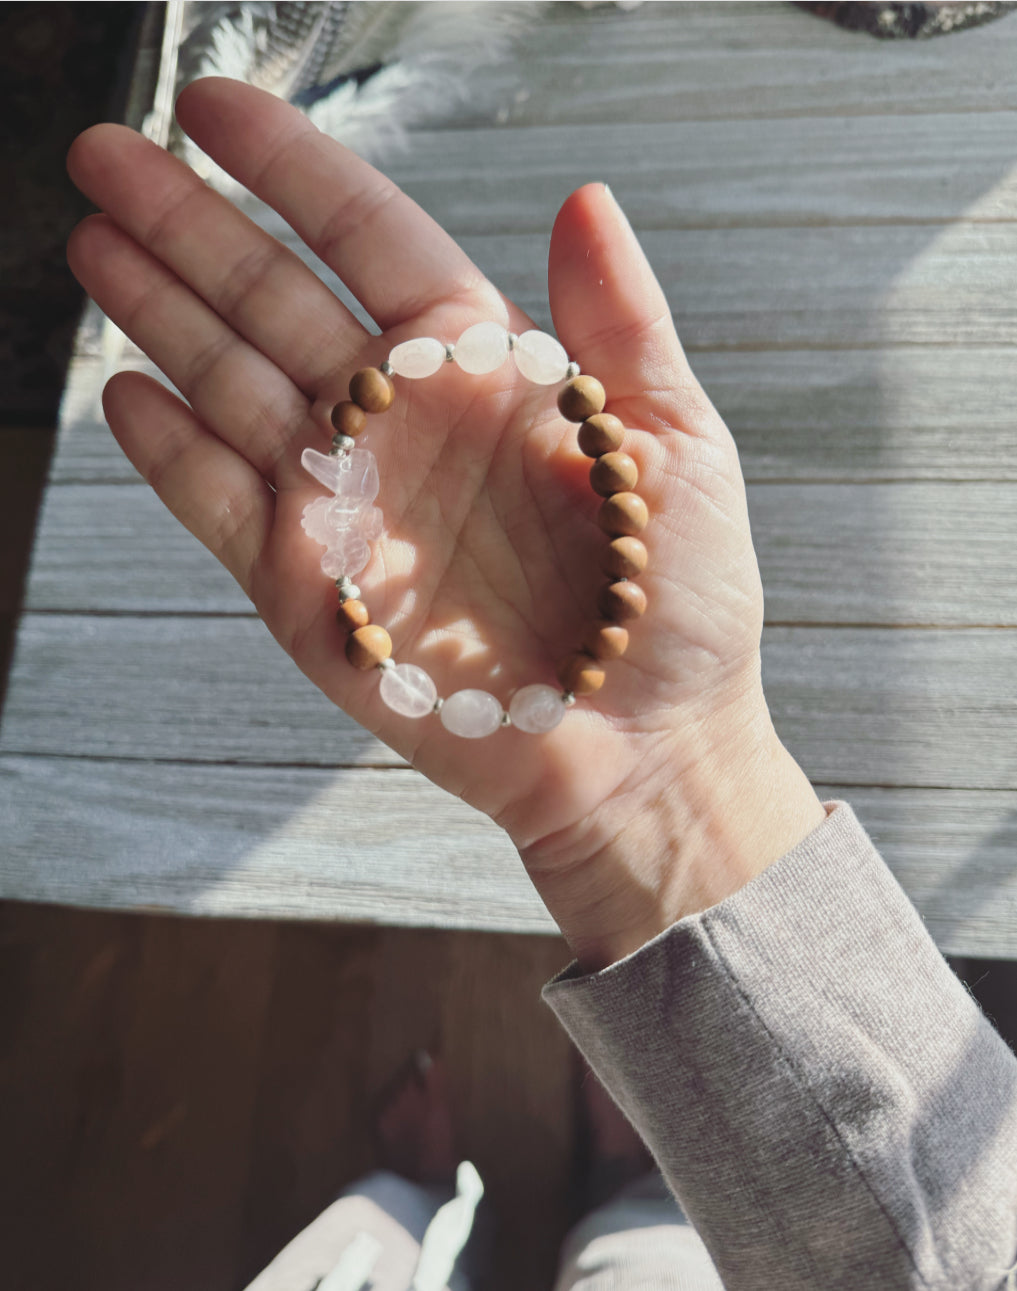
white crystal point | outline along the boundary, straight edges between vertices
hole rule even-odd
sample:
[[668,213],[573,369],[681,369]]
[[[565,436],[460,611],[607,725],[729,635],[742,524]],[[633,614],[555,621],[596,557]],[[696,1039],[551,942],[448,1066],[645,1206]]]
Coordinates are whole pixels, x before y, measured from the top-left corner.
[[497,699],[487,692],[477,689],[465,689],[454,693],[445,700],[440,713],[442,724],[452,733],[465,738],[480,738],[494,733],[501,726],[502,708]]
[[332,536],[329,547],[321,559],[321,567],[324,574],[331,579],[338,579],[344,576],[352,577],[361,572],[370,561],[371,553],[369,545],[360,533],[354,531],[337,538]]
[[549,385],[565,380],[569,362],[567,353],[558,341],[547,333],[531,330],[522,334],[516,343],[513,352],[519,371],[529,380],[537,384]]
[[409,378],[425,378],[434,374],[446,362],[446,347],[435,338],[425,337],[410,340],[395,346],[390,353],[388,361],[397,375]]
[[566,710],[560,692],[547,684],[531,684],[517,691],[510,701],[509,712],[513,725],[527,733],[542,734],[554,729],[563,719]]
[[437,699],[437,689],[434,682],[424,670],[414,665],[402,663],[382,672],[380,687],[381,698],[387,706],[395,712],[410,718],[421,718],[432,712]]
[[488,373],[500,367],[510,354],[508,331],[499,324],[489,321],[476,324],[466,329],[455,344],[454,355],[455,362],[467,373],[478,375]]
[[380,488],[380,482],[376,458],[373,453],[365,449],[355,449],[341,458],[342,468],[338,475],[337,486],[334,490],[336,496],[352,500],[365,505],[375,500]]
[[359,499],[365,503],[373,501],[379,491],[380,485],[376,459],[369,450],[356,449],[342,456],[330,456],[309,448],[303,451],[301,461],[302,467],[321,484],[335,494]]
[[314,449],[308,448],[303,451],[301,458],[301,466],[321,484],[331,491],[335,492],[344,458],[323,454]]

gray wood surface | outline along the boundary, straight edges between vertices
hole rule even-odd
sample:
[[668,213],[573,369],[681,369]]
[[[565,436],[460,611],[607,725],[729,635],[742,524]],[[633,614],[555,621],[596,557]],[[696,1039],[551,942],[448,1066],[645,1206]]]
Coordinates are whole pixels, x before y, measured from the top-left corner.
[[[693,367],[735,434],[746,480],[867,481],[898,479],[1017,480],[1017,437],[1014,433],[1017,398],[1017,368],[1012,347],[896,346],[853,349],[773,350],[728,349],[692,351]],[[104,365],[99,357],[85,356],[74,361],[65,397],[65,414],[50,477],[52,484],[130,482],[139,478],[112,438],[98,407]],[[151,365],[129,354],[122,365],[156,375]]]
[[[763,483],[749,485],[749,507],[766,590],[768,620],[778,622],[916,624],[1017,626],[1017,583],[1013,576],[1013,518],[1017,508],[1017,483],[934,482],[825,484]],[[50,612],[118,612],[251,613],[251,604],[218,563],[169,514],[145,485],[71,484],[50,486],[36,549],[27,609]],[[830,574],[839,562],[851,577],[834,581]]]
[[[18,683],[7,700],[4,733],[4,752],[103,758],[354,767],[402,765],[401,758],[340,712],[289,663],[258,618],[168,615],[25,615],[14,668]],[[929,629],[798,626],[764,630],[762,667],[776,726],[811,778],[837,784],[1011,789],[1017,786],[1017,697],[1014,693],[1012,634],[995,629]],[[508,730],[501,738],[525,751],[525,735]]]
[[[506,838],[475,811],[438,790],[410,769],[361,769],[355,778],[359,809],[375,823],[356,837],[334,823],[349,812],[349,777],[331,768],[171,765],[140,760],[109,764],[94,759],[7,757],[0,762],[0,785],[19,802],[19,828],[29,837],[46,837],[66,863],[39,867],[26,849],[18,849],[5,869],[7,895],[69,904],[202,915],[318,919],[549,933],[556,931]],[[1017,841],[1017,792],[852,788],[816,784],[824,800],[847,795],[946,953],[994,953],[1008,945],[1017,911],[1017,875],[1011,861]],[[139,846],[139,820],[150,833],[146,847]],[[404,843],[410,834],[418,840],[411,852]]]
[[[849,797],[944,949],[959,955],[1017,955],[1014,847],[1017,824],[1017,578],[1017,77],[1017,16],[938,41],[883,43],[842,31],[789,5],[650,4],[628,12],[553,5],[544,24],[521,33],[512,63],[477,77],[456,114],[424,123],[384,165],[543,326],[549,323],[544,272],[553,213],[573,186],[605,178],[629,214],[665,287],[692,362],[738,439],[766,591],[765,679],[778,730],[825,795]],[[287,661],[228,578],[161,509],[120,454],[101,418],[102,338],[94,311],[86,314],[68,386],[0,738],[0,892],[22,898],[130,908],[552,931],[511,849],[492,824],[429,785],[326,701]],[[129,345],[118,365],[148,368]],[[276,217],[261,211],[266,226],[293,241]]]
[[[526,75],[522,82],[514,70],[486,73],[484,80],[502,106],[495,119],[509,126],[612,122],[681,122],[806,115],[839,117],[957,112],[993,112],[1017,106],[1011,44],[994,24],[965,33],[964,42],[931,40],[907,48],[888,43],[878,45],[813,19],[805,22],[792,5],[777,3],[685,4],[648,3],[636,24],[628,13],[602,9],[595,31],[561,4],[536,40],[526,42]],[[490,113],[471,110],[467,102],[457,120],[489,125]]]

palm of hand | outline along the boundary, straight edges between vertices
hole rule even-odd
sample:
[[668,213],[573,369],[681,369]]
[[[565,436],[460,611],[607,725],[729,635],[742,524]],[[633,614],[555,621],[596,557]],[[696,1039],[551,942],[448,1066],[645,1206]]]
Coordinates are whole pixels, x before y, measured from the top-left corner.
[[[266,250],[217,197],[197,193],[176,162],[122,131],[102,127],[72,153],[72,175],[113,220],[83,225],[71,247],[71,263],[86,288],[176,382],[194,410],[139,377],[115,378],[106,397],[110,423],[127,453],[172,509],[234,572],[277,639],[330,698],[437,782],[500,821],[523,851],[594,846],[604,804],[669,778],[685,738],[757,684],[762,601],[734,444],[688,370],[657,287],[620,212],[600,187],[579,191],[560,215],[551,260],[552,309],[563,344],[608,390],[609,408],[634,430],[625,446],[636,457],[651,516],[648,620],[635,626],[627,656],[611,666],[604,690],[545,737],[507,731],[483,741],[458,740],[433,720],[410,721],[384,708],[373,679],[347,666],[334,620],[335,592],[321,572],[318,547],[300,530],[300,511],[319,490],[298,465],[303,447],[325,448],[327,405],[345,396],[344,382],[356,367],[380,361],[396,341],[429,334],[449,342],[471,323],[491,317],[520,332],[529,324],[396,189],[377,202],[423,243],[422,261],[441,261],[442,293],[420,271],[404,302],[390,302],[379,278],[357,292],[388,332],[370,339],[295,261]],[[553,663],[573,647],[594,612],[602,544],[587,467],[548,390],[525,382],[511,361],[488,377],[468,377],[451,365],[426,381],[397,381],[397,403],[359,441],[378,457],[386,530],[358,583],[374,619],[390,629],[397,658],[424,666],[444,693],[474,685],[507,699],[517,686],[553,679]],[[286,106],[241,86],[218,82],[192,88],[188,115],[191,134],[246,182],[266,137],[297,134],[306,149],[333,149],[336,187],[342,189],[339,145],[309,139]],[[217,284],[202,222],[216,215],[243,291]],[[353,219],[341,231],[331,222],[323,253],[346,280]],[[128,185],[127,173],[147,165],[153,182]],[[287,339],[285,316],[311,317]],[[360,189],[379,177],[357,161]],[[273,179],[261,171],[263,195],[273,202]],[[237,391],[247,388],[250,407],[238,413]],[[287,300],[273,321],[268,305]]]

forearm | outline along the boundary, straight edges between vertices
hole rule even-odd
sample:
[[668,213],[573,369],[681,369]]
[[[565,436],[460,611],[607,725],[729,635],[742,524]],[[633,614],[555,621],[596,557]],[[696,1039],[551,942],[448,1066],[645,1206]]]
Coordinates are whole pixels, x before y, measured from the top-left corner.
[[683,920],[630,958],[585,978],[577,965],[546,989],[546,998],[650,1146],[731,1290],[932,1287],[944,1291],[996,1291],[1017,1249],[1017,1063],[941,958],[918,916],[844,805],[791,853],[721,905]]

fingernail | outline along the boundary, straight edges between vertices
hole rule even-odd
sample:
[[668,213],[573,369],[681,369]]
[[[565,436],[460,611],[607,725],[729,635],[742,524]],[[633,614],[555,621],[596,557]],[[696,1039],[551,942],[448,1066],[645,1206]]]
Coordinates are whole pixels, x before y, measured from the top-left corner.
[[604,182],[603,187],[606,194],[614,205],[616,210],[623,221],[631,228],[631,224],[626,213],[619,202],[610,186]]

